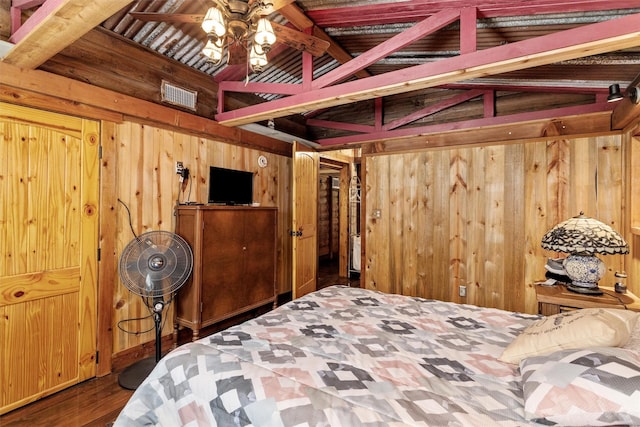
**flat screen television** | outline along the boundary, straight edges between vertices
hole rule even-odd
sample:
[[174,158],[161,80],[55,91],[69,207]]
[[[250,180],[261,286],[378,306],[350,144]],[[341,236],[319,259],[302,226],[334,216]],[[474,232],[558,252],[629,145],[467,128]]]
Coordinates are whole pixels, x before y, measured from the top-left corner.
[[208,203],[212,204],[235,205],[251,205],[253,201],[253,178],[254,174],[250,172],[230,169],[211,166],[209,173],[209,182]]

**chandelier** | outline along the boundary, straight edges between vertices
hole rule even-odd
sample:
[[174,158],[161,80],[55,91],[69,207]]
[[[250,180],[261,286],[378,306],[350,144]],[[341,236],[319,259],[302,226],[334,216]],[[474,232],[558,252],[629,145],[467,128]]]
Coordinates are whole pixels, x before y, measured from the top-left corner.
[[214,6],[209,8],[202,22],[201,26],[207,35],[207,42],[202,52],[213,64],[220,64],[223,58],[223,54],[226,46],[227,54],[231,58],[230,49],[240,46],[248,52],[248,62],[253,72],[261,72],[268,62],[266,56],[277,39],[270,21],[262,16],[274,4],[262,1],[253,1],[250,5],[247,1],[235,0],[212,0]]

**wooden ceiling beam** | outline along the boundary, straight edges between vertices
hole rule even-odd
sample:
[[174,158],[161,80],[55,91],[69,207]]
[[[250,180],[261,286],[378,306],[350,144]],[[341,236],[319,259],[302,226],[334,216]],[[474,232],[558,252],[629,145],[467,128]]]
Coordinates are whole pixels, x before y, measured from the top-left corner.
[[557,13],[582,12],[638,8],[638,2],[633,0],[532,0],[524,2],[520,0],[485,1],[469,0],[449,0],[445,2],[441,0],[408,0],[408,1],[360,6],[311,10],[306,12],[307,17],[321,27],[344,27],[415,22],[426,18],[446,8],[478,8],[478,17],[488,18]]
[[[140,99],[131,96],[39,70],[20,69],[0,62],[0,99],[18,101],[36,101],[37,105],[42,105],[41,100],[47,97],[52,110],[70,114],[74,111],[89,112],[88,117],[96,117],[99,110],[105,111],[104,119],[115,121],[130,120],[134,117],[136,121],[184,131],[221,142],[263,150],[285,156],[291,156],[291,144],[287,142],[238,128],[231,128],[223,126],[213,120]],[[59,103],[50,99],[60,99]]]
[[572,59],[634,47],[640,45],[640,14],[634,14],[625,17],[583,26],[517,42],[411,67],[359,80],[308,91],[304,93],[216,115],[216,120],[227,126],[236,126],[273,118],[286,116],[316,109],[348,104],[353,102],[465,81],[471,79],[550,64],[555,62]]
[[[310,19],[306,15],[299,7],[294,4],[290,4],[280,9],[278,12],[290,22],[294,26],[300,30],[304,30],[308,28],[312,28],[312,34],[317,37],[330,43],[327,53],[337,61],[343,64],[354,58],[346,51],[333,39],[327,34]],[[371,76],[371,74],[365,70],[360,70],[354,75],[359,78],[365,78]]]
[[492,90],[510,92],[538,92],[564,94],[608,94],[608,88],[594,85],[588,86],[569,86],[567,82],[558,82],[549,80],[547,81],[526,82],[518,80],[511,83],[508,79],[504,79],[499,82],[493,81],[486,83],[482,79],[472,82],[466,82],[449,84],[441,86],[442,89],[477,89]]
[[[516,143],[542,141],[551,139],[548,130],[551,126],[562,129],[561,135],[557,135],[556,139],[569,136],[574,137],[601,135],[607,132],[600,130],[605,128],[610,118],[610,113],[598,113],[574,117],[565,117],[557,119],[546,119],[524,123],[518,123],[517,128],[511,124],[479,129],[472,129],[456,132],[448,132],[426,136],[419,135],[401,140],[381,141],[365,144],[362,148],[362,155],[368,155],[413,152],[417,150],[443,147],[466,146],[481,146],[499,143]],[[322,149],[335,150],[334,145]]]
[[131,2],[133,0],[46,0],[12,35],[8,41],[15,44],[1,61],[15,66],[28,69],[34,69],[41,65],[47,60],[55,55]]
[[612,117],[612,129],[625,129],[627,126],[632,125],[637,121],[638,116],[640,116],[640,104],[636,104],[631,101],[628,94],[630,89],[640,87],[640,75],[639,73],[627,87],[625,90],[625,96],[621,102],[619,102],[614,111]]
[[[278,12],[289,21],[289,24],[301,31],[311,29],[312,35],[329,43],[328,54],[341,63],[346,63],[354,58],[341,47],[329,36],[320,28],[315,25],[304,13],[301,9],[294,4],[289,4],[279,9]],[[225,95],[224,83],[231,81],[239,81],[244,79],[247,74],[247,70],[246,63],[242,65],[228,65],[214,77],[214,81],[220,84],[218,110],[220,112],[224,111],[223,107]],[[288,48],[285,44],[278,44],[268,53],[268,58],[273,58]],[[365,70],[361,70],[355,73],[355,77],[364,78],[371,76],[371,74]],[[251,86],[250,82],[247,86]]]
[[[458,146],[485,145],[514,142],[518,143],[545,140],[552,138],[575,137],[585,137],[610,133],[609,125],[611,118],[611,111],[586,113],[576,115],[572,114],[564,116],[552,115],[528,121],[523,121],[515,114],[512,121],[502,120],[502,124],[495,118],[493,124],[483,118],[485,125],[478,127],[459,127],[455,129],[443,129],[437,130],[435,126],[429,131],[400,138],[393,138],[370,140],[362,146],[363,154],[386,154],[402,152],[415,152],[415,150]],[[334,150],[342,147],[336,144],[323,145],[321,149]],[[553,128],[557,130],[556,135],[549,135],[550,124],[554,124]]]
[[[446,109],[478,97],[485,95],[486,91],[476,90],[470,90],[457,95],[456,95],[414,112],[404,117],[391,121],[382,127],[382,130],[389,131],[403,126]],[[484,117],[487,117],[486,112]]]
[[[462,103],[474,98],[485,95],[487,91],[478,90],[474,89],[451,97],[414,112],[405,116],[392,121],[386,124],[382,124],[382,117],[376,120],[376,126],[316,119],[312,118],[308,119],[306,123],[309,126],[313,126],[364,133],[371,133],[383,131],[389,131],[400,127],[425,117]],[[380,98],[376,98],[376,104],[380,103]],[[381,108],[376,108],[376,111],[381,110]]]
[[640,115],[640,104],[634,104],[627,96],[621,101],[619,102],[614,111],[612,117],[612,121],[611,125],[612,129],[622,130],[623,129],[637,121],[637,120]]

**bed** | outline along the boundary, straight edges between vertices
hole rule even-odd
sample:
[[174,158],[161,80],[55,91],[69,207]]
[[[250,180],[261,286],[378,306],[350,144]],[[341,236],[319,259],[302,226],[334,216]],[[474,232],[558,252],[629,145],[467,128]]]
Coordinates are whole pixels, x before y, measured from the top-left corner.
[[[606,370],[610,382],[624,376],[640,388],[640,353],[632,349],[603,346],[558,351],[543,358],[531,356],[516,364],[499,360],[506,348],[527,329],[542,319],[537,316],[384,293],[345,286],[332,286],[290,302],[262,316],[176,349],[162,359],[151,374],[135,392],[115,422],[116,427],[150,425],[173,426],[462,426],[567,424],[584,423],[582,416],[545,417],[525,406],[528,396],[539,406],[558,406],[559,392],[539,375],[541,365],[548,363],[566,373],[574,360],[614,357],[628,371]],[[636,402],[640,409],[640,391],[630,390],[628,399],[631,410],[617,406],[619,402],[604,404],[592,425],[639,424],[640,416],[632,407]],[[584,368],[573,376],[592,379],[594,366]],[[608,400],[609,391],[602,389],[597,400]],[[527,373],[528,395],[521,369]],[[630,319],[625,326],[634,329]],[[633,377],[635,362],[638,376]],[[564,382],[571,380],[562,374]],[[598,386],[604,386],[599,376]]]

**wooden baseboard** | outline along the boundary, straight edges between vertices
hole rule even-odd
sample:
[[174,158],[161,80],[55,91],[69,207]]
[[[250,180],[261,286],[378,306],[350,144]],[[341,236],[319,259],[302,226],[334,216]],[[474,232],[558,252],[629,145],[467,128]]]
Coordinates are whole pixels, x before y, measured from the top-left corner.
[[[112,355],[112,372],[118,372],[136,362],[145,358],[155,356],[155,341],[150,341],[137,346],[126,349]],[[174,341],[173,334],[168,334],[170,335],[163,336],[161,341],[162,353],[164,355],[174,347]]]
[[292,293],[291,291],[287,291],[289,292],[282,293],[277,296],[277,305],[279,306],[288,302],[292,300]]

